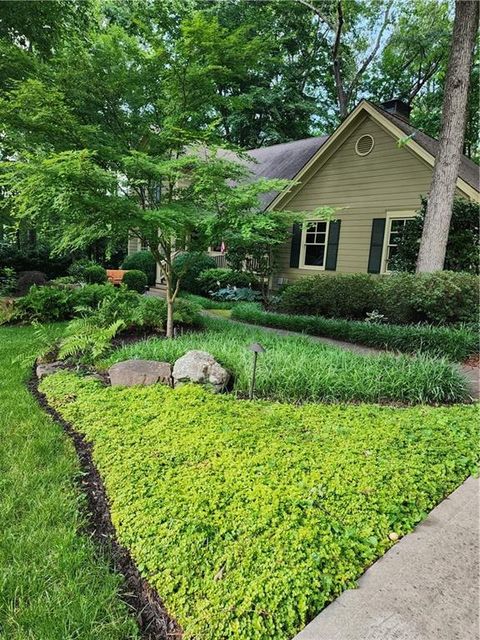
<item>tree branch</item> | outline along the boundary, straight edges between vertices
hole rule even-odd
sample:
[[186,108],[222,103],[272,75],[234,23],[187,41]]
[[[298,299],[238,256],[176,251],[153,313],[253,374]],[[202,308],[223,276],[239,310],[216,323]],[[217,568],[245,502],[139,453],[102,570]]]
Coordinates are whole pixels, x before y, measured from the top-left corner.
[[360,79],[367,69],[375,57],[379,50],[384,32],[389,22],[390,11],[391,11],[393,4],[393,0],[389,0],[384,14],[384,18],[380,29],[377,35],[377,38],[373,49],[363,62],[354,77],[350,85],[350,87],[347,93],[347,105],[350,100],[354,89],[357,85]]

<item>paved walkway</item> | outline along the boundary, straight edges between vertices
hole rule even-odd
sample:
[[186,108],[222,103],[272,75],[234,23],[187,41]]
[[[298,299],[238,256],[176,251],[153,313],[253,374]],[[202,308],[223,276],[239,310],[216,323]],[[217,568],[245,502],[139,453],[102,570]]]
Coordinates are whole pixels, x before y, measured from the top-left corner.
[[357,589],[346,591],[314,619],[294,640],[479,640],[479,626],[480,579],[479,570],[479,479],[469,478],[465,483],[433,510],[425,521],[393,547],[362,576]]

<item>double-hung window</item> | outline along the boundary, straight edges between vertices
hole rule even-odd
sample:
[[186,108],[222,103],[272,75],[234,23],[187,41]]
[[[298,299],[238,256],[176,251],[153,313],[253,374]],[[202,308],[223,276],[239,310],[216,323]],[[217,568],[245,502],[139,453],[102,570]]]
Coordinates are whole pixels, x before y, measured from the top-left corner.
[[395,213],[387,214],[387,221],[385,233],[383,256],[383,270],[386,274],[391,270],[389,266],[397,251],[398,247],[398,240],[404,228],[415,216],[417,212],[401,212]]
[[300,261],[300,268],[311,269],[319,269],[324,270],[325,264],[328,230],[328,221],[307,221],[303,226],[301,250]]

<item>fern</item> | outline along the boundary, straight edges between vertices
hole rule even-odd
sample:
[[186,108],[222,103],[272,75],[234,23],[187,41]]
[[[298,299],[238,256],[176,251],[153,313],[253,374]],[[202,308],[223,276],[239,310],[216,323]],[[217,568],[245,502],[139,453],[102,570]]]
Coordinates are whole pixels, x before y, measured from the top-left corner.
[[96,359],[105,353],[110,347],[112,340],[119,331],[126,325],[122,320],[116,320],[107,327],[97,326],[95,317],[87,317],[77,319],[71,322],[68,327],[67,334],[60,343],[59,356],[61,360],[70,357],[79,357],[86,362],[90,362]]

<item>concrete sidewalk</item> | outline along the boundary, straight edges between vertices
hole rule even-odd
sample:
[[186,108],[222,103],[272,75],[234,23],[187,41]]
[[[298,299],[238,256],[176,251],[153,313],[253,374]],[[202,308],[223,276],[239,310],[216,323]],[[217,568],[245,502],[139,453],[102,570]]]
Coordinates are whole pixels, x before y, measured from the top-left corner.
[[431,512],[425,521],[393,547],[362,576],[357,589],[347,591],[319,614],[294,640],[479,640],[479,623],[480,580],[479,571],[479,479],[469,478],[461,486]]

